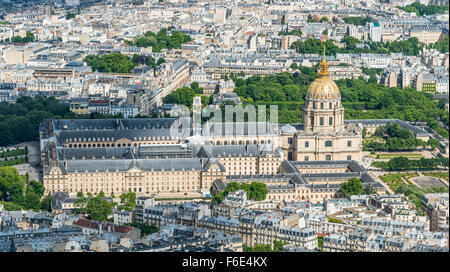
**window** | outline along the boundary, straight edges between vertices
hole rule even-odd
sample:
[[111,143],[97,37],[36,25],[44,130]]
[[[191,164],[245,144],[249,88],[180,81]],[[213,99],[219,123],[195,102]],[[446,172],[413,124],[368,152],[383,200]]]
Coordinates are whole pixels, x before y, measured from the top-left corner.
[[324,125],[324,118],[322,117],[320,117],[320,125]]
[[305,148],[308,148],[309,146],[309,141],[306,141],[305,144]]
[[331,155],[326,155],[326,160],[331,160]]
[[330,101],[329,105],[329,109],[332,109],[332,103]]
[[321,103],[320,105],[321,109],[324,109],[324,103]]
[[311,117],[311,125],[314,125],[314,117]]
[[309,161],[309,156],[305,156],[305,161]]
[[294,138],[290,137],[288,139],[288,144],[292,144],[293,143],[293,139]]
[[352,146],[351,143],[350,139],[348,142],[347,140],[347,146],[350,147]]
[[351,160],[351,156],[349,154],[347,157],[347,160]]
[[325,147],[331,147],[332,145],[332,141],[328,140],[329,141],[325,141]]
[[329,124],[330,126],[333,125],[333,117],[329,117]]

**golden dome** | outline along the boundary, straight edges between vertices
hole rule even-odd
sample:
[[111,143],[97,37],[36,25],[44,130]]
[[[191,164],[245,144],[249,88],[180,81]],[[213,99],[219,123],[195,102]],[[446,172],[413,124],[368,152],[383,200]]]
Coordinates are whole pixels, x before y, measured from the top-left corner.
[[328,64],[325,59],[325,46],[324,51],[323,59],[320,63],[319,76],[314,82],[312,82],[308,89],[307,93],[306,98],[311,99],[333,99],[340,98],[340,92],[338,87],[334,81],[329,77]]

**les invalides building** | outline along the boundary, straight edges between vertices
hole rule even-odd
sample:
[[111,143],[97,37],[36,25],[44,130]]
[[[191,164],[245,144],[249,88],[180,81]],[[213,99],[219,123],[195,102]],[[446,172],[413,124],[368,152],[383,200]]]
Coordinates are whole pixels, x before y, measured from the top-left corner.
[[344,108],[341,102],[341,97],[339,89],[335,82],[329,77],[328,66],[324,56],[320,63],[319,76],[309,87],[303,107],[303,124],[295,125],[285,125],[280,128],[282,140],[282,145],[288,160],[303,161],[318,161],[353,160],[361,162],[362,158],[362,128],[354,123],[344,124]]

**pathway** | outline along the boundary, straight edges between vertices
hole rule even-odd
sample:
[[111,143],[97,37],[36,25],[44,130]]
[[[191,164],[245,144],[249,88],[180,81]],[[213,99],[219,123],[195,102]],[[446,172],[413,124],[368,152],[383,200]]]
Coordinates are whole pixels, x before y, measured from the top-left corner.
[[[384,173],[374,172],[368,174],[371,175],[374,179],[385,187],[386,191],[390,193],[391,194],[395,194],[389,187],[389,186],[384,183],[379,177],[379,176],[384,175]],[[377,175],[378,174],[380,175]]]

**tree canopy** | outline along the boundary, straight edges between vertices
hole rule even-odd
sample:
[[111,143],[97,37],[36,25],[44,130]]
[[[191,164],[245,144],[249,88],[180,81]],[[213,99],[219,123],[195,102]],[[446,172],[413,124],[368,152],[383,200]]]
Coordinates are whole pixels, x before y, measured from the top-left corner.
[[345,196],[356,195],[360,195],[365,193],[361,180],[358,178],[351,178],[346,182],[342,183],[340,189],[341,193]]
[[442,14],[448,11],[448,6],[442,5],[426,5],[422,4],[419,2],[415,2],[411,4],[404,7],[396,7],[404,11],[409,13],[414,12],[418,16],[431,15],[438,14]]
[[130,58],[122,54],[118,53],[108,54],[99,56],[95,55],[89,55],[85,57],[84,61],[91,67],[93,71],[108,73],[130,73],[131,71],[136,65]]
[[382,162],[384,161],[374,163],[374,167],[375,166],[384,170],[398,171],[411,170],[432,170],[437,169],[440,167],[448,167],[449,163],[449,159],[444,157],[440,158],[431,158],[409,159],[406,157],[399,156],[391,159],[387,162]]
[[223,192],[219,192],[216,196],[213,197],[212,202],[215,203],[219,203],[223,202],[224,198],[231,192],[236,192],[234,191],[242,190],[246,191],[247,199],[251,199],[256,201],[260,201],[265,200],[266,196],[268,192],[266,185],[266,184],[258,182],[253,182],[249,184],[245,183],[244,183],[231,182],[227,184],[226,188]]
[[367,22],[371,22],[372,20],[372,18],[368,17],[344,17],[343,19],[347,24],[351,24],[359,26],[365,26]]
[[21,209],[38,211],[43,210],[49,211],[49,201],[51,204],[51,196],[46,196],[41,202],[45,189],[41,183],[34,180],[29,180],[28,172],[24,177],[20,175],[15,167],[4,166],[6,167],[0,167],[0,202],[5,205],[6,209],[13,210],[17,210]]
[[365,150],[392,151],[411,151],[421,147],[425,148],[429,146],[436,148],[436,142],[432,140],[427,142],[417,139],[414,135],[410,130],[401,128],[398,123],[394,123],[389,122],[385,126],[381,126],[376,129],[374,135],[379,139],[370,141],[368,140],[363,143]]
[[33,42],[35,41],[35,37],[33,33],[31,32],[26,32],[26,36],[22,38],[23,37],[17,36],[12,37],[11,41],[15,43],[26,43]]
[[119,207],[124,210],[131,211],[135,208],[136,195],[134,192],[130,191],[129,192],[123,193],[120,195],[121,203],[124,205]]
[[104,193],[100,192],[95,198],[92,194],[88,193],[87,197],[81,194],[79,199],[74,203],[76,213],[88,214],[89,218],[93,220],[100,221],[107,221],[109,217],[113,214],[113,209],[118,203],[108,201],[105,197]]
[[6,146],[22,142],[36,140],[39,136],[39,125],[44,119],[53,118],[74,118],[75,114],[71,113],[69,106],[63,104],[58,100],[53,97],[47,98],[38,97],[34,98],[26,97],[21,97],[17,99],[16,103],[0,102],[0,131],[2,131],[2,135],[0,138],[0,146]]
[[163,100],[164,103],[174,104],[185,105],[190,108],[193,104],[193,98],[203,93],[202,89],[197,87],[194,83],[194,88],[196,88],[195,90],[186,86],[183,87],[178,89],[166,96]]
[[[173,32],[174,27],[167,28],[163,28],[156,34],[148,30],[143,37],[137,37],[132,41],[124,41],[128,44],[140,47],[152,47],[152,52],[161,52],[162,49],[176,49],[181,48],[182,44],[192,40],[192,38],[188,35],[175,30]],[[170,36],[167,32],[171,31]]]
[[[394,53],[402,53],[409,56],[416,56],[421,49],[425,47],[425,44],[419,42],[418,38],[410,38],[406,40],[389,42],[384,43],[378,42],[365,41],[364,43],[353,37],[347,36],[340,41],[345,44],[345,47],[341,48],[334,44],[334,40],[328,40],[325,42],[326,48],[326,55],[330,55],[334,56],[338,53],[369,53],[384,54],[393,52]],[[305,41],[296,41],[292,43],[291,48],[296,50],[297,53],[304,54],[323,54],[323,44],[319,39],[309,38]],[[442,41],[436,46],[441,50],[445,50],[446,48]],[[365,47],[358,47],[355,45],[363,43]]]
[[[444,108],[439,106],[431,94],[420,92],[412,88],[392,88],[369,82],[361,77],[357,79],[342,79],[335,81],[339,88],[345,110],[345,119],[398,119],[406,121],[423,121],[432,122],[437,130],[439,126],[435,120],[439,118],[448,126],[448,114]],[[317,77],[316,69],[296,66],[300,70],[291,74],[286,72],[262,77],[258,75],[249,77],[245,79],[232,77],[235,83],[235,93],[239,96],[244,107],[249,104],[256,105],[267,105],[276,104],[278,108],[278,122],[283,123],[295,123],[302,122],[302,112],[301,108],[309,86]]]
[[76,17],[76,15],[72,13],[71,14],[70,12],[66,14],[66,20],[69,20]]

